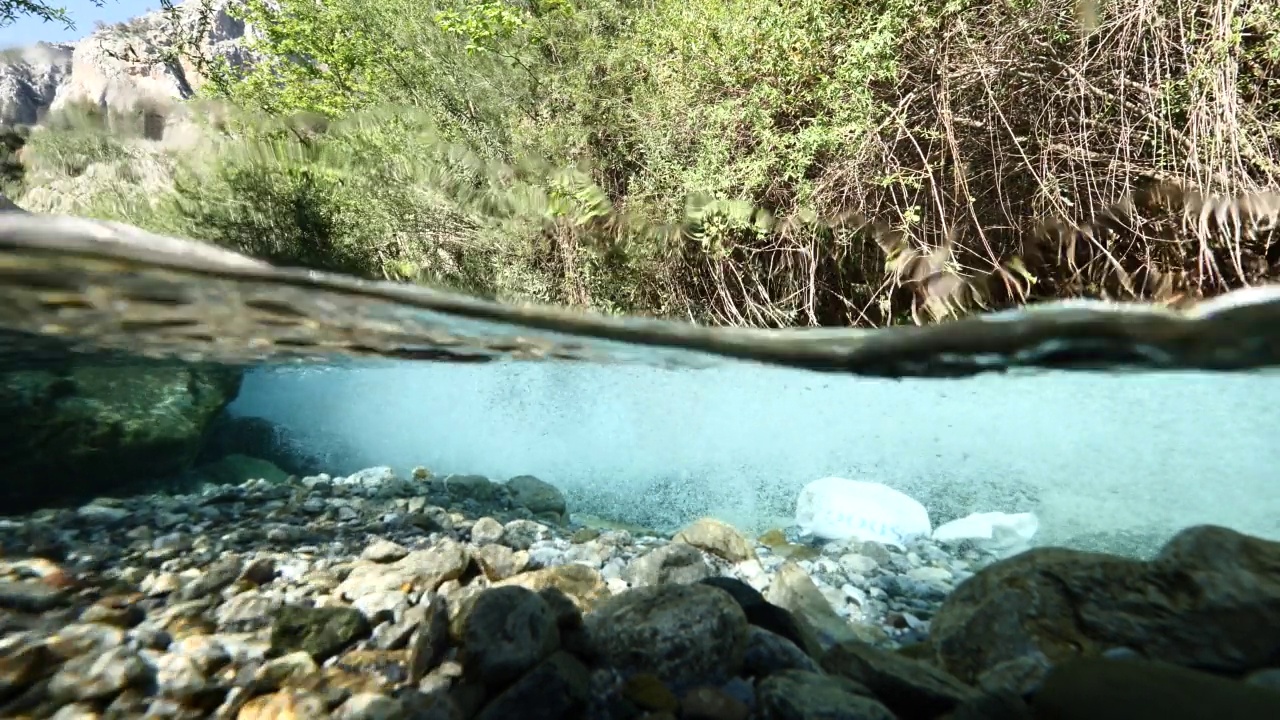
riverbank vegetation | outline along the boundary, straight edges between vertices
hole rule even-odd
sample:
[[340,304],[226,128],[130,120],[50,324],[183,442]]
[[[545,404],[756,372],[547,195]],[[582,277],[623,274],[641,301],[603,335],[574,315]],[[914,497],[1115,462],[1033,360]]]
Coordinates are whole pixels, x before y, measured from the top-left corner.
[[[261,32],[247,44],[258,60],[247,70],[187,55],[206,80],[184,115],[202,129],[199,143],[146,142],[145,117],[109,118],[76,111],[24,140],[21,179],[6,169],[5,180],[31,207],[122,219],[153,230],[203,239],[282,263],[451,287],[488,296],[749,326],[876,326],[1062,297],[1100,297],[1176,303],[1259,282],[1280,271],[1280,253],[1261,224],[1276,211],[1263,191],[1280,181],[1280,4],[1258,0],[1153,0],[1082,7],[1077,0],[866,0],[645,0],[246,0],[233,11]],[[1177,188],[1253,199],[1246,203],[1209,203],[1205,222],[1184,223],[1183,211],[1206,208],[1204,197]]]

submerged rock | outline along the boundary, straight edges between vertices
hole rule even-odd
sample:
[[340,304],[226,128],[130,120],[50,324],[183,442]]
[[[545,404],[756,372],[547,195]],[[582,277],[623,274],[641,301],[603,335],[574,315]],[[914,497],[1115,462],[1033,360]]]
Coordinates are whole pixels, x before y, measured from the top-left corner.
[[747,643],[747,620],[739,605],[724,591],[710,586],[670,584],[635,589],[605,601],[586,619],[588,634],[604,661],[624,672],[651,672],[664,682],[675,685],[724,682],[736,674],[742,665]]
[[276,611],[274,624],[271,634],[271,648],[281,654],[300,650],[306,652],[317,661],[323,661],[336,654],[357,640],[367,637],[370,631],[369,624],[363,613],[353,608],[343,607],[311,608],[296,606],[285,606]]
[[539,594],[519,586],[508,586],[481,593],[466,619],[463,640],[465,651],[462,662],[465,673],[488,688],[504,688],[559,649],[560,640],[556,618],[550,607]]
[[789,641],[811,657],[817,657],[820,653],[820,649],[811,631],[807,632],[788,610],[767,601],[761,593],[740,580],[722,577],[702,579],[702,583],[717,587],[729,593],[743,610],[749,623]]
[[[821,543],[807,559],[795,560],[743,540],[755,558],[730,563],[732,541],[702,542],[703,533],[740,538],[732,527],[701,521],[681,542],[609,528],[589,533],[525,517],[501,524],[504,488],[487,507],[468,497],[437,508],[430,480],[405,481],[383,466],[339,478],[318,475],[283,485],[259,481],[205,488],[199,494],[116,499],[0,522],[0,589],[0,717],[337,718],[712,720],[1041,720],[1182,718],[1213,706],[1224,717],[1280,717],[1272,705],[1276,658],[1277,545],[1218,528],[1196,528],[1180,535],[1150,564],[1107,555],[1038,550],[998,563],[974,548],[948,548],[924,537],[900,549],[861,541]],[[13,557],[6,549],[58,544],[61,559]],[[1149,659],[1173,660],[1199,669],[1174,669]],[[1107,657],[1090,666],[1075,663],[1081,654]]]
[[932,621],[932,641],[942,666],[962,680],[974,681],[984,670],[1038,652],[1054,665],[1080,656],[1095,656],[1120,645],[1152,659],[1229,674],[1242,674],[1274,662],[1280,642],[1280,543],[1250,537],[1222,527],[1200,526],[1179,532],[1151,562],[1057,548],[1037,548],[994,564],[958,586]]
[[977,697],[976,691],[945,672],[922,662],[865,643],[847,642],[835,646],[822,657],[822,665],[828,672],[856,682],[867,688],[900,718],[936,718]]
[[763,720],[897,720],[892,712],[882,704],[873,699],[867,689],[851,681],[798,670],[785,670],[763,680],[758,686],[759,717]]
[[506,487],[510,491],[513,502],[528,509],[534,514],[552,513],[561,520],[567,519],[567,504],[564,494],[553,485],[530,475],[521,475],[507,480]]
[[1201,718],[1221,717],[1233,720],[1273,720],[1280,717],[1280,692],[1163,663],[1137,660],[1113,660],[1093,658],[1069,661],[1052,670],[1031,702],[1036,717],[1048,720],[1197,720]]
[[644,586],[668,583],[693,583],[712,576],[715,572],[702,553],[692,546],[678,541],[649,551],[631,563],[624,574],[624,578],[634,586]]
[[726,523],[710,518],[704,518],[696,521],[679,532],[672,538],[674,542],[684,543],[708,552],[730,562],[738,562],[753,559],[755,555],[748,541],[737,529]]
[[[224,411],[214,418],[207,431],[207,437],[197,461],[202,465],[216,462],[227,456],[245,456],[266,461],[288,474],[303,476],[319,474],[325,469],[320,458],[314,456],[285,428],[265,418],[249,416],[237,416]],[[243,476],[233,482],[243,481]]]
[[5,418],[5,431],[0,434],[0,465],[6,469],[0,481],[0,508],[11,515],[43,507],[59,507],[82,502],[93,497],[141,490],[188,470],[199,454],[207,425],[238,393],[242,371],[227,367],[158,364],[145,366],[71,366],[48,370],[7,372],[0,377],[0,415]]

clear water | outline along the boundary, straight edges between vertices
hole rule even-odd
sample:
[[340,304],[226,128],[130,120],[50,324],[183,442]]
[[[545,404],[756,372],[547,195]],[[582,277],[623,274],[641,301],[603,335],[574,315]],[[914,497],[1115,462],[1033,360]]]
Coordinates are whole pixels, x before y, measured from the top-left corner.
[[1272,434],[1280,405],[1280,377],[1272,374],[1047,372],[943,380],[858,378],[742,364],[697,371],[555,363],[506,363],[477,366],[402,364],[303,371],[260,370],[250,374],[231,412],[273,419],[329,454],[336,472],[386,464],[405,472],[417,464],[445,473],[478,473],[500,478],[532,473],[565,489],[579,510],[664,528],[708,513],[754,531],[789,523],[798,490],[809,481],[831,475],[884,482],[917,498],[928,507],[935,524],[975,511],[1034,512],[1042,519],[1038,542],[1143,553],[1183,527],[1209,522],[1280,540],[1280,450]]
[[[111,350],[113,363],[150,357],[252,365],[231,413],[274,420],[338,474],[378,465],[505,478],[532,473],[567,490],[573,509],[663,529],[709,514],[754,531],[789,523],[800,487],[830,474],[886,483],[921,500],[937,524],[975,511],[1034,512],[1042,519],[1038,542],[1142,553],[1187,525],[1213,523],[1280,539],[1279,449],[1272,438],[1280,406],[1280,308],[1280,287],[1250,289],[1213,301],[1187,314],[1083,302],[991,315],[932,327],[877,330],[748,331],[497,304],[436,291],[274,268],[203,246],[83,219],[0,215],[0,367],[40,367],[105,360],[79,353]],[[299,357],[328,364],[297,365]]]

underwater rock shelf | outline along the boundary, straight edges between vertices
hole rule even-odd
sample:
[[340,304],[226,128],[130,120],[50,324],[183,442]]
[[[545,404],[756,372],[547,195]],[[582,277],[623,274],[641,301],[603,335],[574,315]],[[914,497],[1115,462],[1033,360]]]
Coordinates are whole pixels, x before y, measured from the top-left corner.
[[708,328],[680,322],[598,315],[561,308],[497,303],[432,289],[271,265],[199,242],[156,235],[125,224],[62,216],[0,213],[0,365],[22,367],[39,357],[79,352],[235,363],[289,360],[333,361],[345,357],[481,362],[500,359],[632,362],[675,367],[703,367],[732,359],[819,371],[886,377],[953,377],[1020,368],[1249,370],[1280,365],[1280,288],[1272,286],[1240,290],[1180,312],[1143,304],[1065,301],[922,327],[893,327],[873,330]]
[[1149,562],[1056,548],[1036,548],[1000,561],[971,547],[916,540],[901,549],[869,542],[792,543],[778,530],[753,541],[719,520],[699,519],[670,538],[574,519],[559,489],[528,475],[497,484],[479,476],[399,478],[387,467],[352,475],[208,485],[196,493],[96,500],[86,505],[0,520],[0,716],[7,718],[463,719],[776,720],[1088,719],[1280,718],[1280,576],[1280,545],[1211,526],[1186,529]]

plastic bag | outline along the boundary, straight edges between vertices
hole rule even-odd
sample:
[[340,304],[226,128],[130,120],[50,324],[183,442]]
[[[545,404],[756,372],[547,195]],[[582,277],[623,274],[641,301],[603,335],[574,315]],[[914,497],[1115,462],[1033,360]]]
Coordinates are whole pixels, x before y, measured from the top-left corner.
[[828,477],[811,482],[802,489],[797,499],[796,522],[802,533],[828,540],[856,539],[903,547],[910,538],[930,535],[932,530],[927,511],[918,501],[884,484],[836,477]]
[[1000,555],[1018,551],[1028,546],[1039,529],[1039,519],[1032,513],[1011,514],[1000,512],[975,513],[941,525],[934,531],[932,538],[940,542],[969,541],[980,547]]

